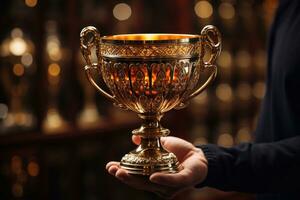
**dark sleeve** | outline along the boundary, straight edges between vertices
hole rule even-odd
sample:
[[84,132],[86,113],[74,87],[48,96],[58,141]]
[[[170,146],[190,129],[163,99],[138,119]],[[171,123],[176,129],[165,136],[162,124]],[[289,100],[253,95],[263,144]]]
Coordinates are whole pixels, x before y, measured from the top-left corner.
[[208,174],[205,181],[196,186],[201,187],[207,186],[212,187],[226,191],[234,191],[256,193],[267,192],[271,192],[275,193],[280,192],[294,192],[300,190],[300,136],[295,137],[271,143],[259,143],[255,144],[249,143],[241,144],[231,148],[224,148],[211,144],[199,146],[203,151],[208,161]]

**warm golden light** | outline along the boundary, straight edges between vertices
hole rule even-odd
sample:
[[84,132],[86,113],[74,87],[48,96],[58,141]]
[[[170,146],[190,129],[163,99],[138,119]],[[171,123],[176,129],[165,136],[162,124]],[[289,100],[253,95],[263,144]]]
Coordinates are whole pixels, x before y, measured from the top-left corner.
[[242,100],[247,100],[251,98],[251,88],[250,84],[246,83],[242,83],[238,84],[237,88],[237,92],[236,92],[238,97]]
[[51,60],[55,61],[59,61],[61,59],[62,55],[60,46],[60,42],[57,36],[53,35],[54,36],[49,36],[47,39],[47,48],[46,46],[48,54]]
[[58,61],[62,58],[62,54],[59,48],[54,48],[49,51],[49,55],[50,59],[52,59],[54,61]]
[[257,50],[255,53],[254,58],[254,62],[257,67],[262,69],[264,70],[266,66],[266,60],[267,60],[266,58],[267,56],[265,51],[261,50]]
[[220,146],[227,147],[231,147],[234,143],[234,141],[232,135],[227,133],[223,133],[225,134],[220,134],[218,138],[217,144]]
[[49,65],[48,68],[48,74],[52,76],[58,76],[59,75],[61,70],[60,66],[56,63],[53,63]]
[[9,49],[12,54],[18,56],[22,55],[23,54],[24,54],[27,49],[27,45],[23,38],[19,37],[17,37],[12,39],[9,45]]
[[161,40],[183,40],[183,42],[186,38],[186,41],[193,38],[197,38],[200,37],[196,35],[184,34],[121,34],[119,35],[107,36],[103,38],[104,42],[106,40],[127,40],[142,41]]
[[246,127],[244,127],[240,129],[239,128],[236,138],[237,143],[248,142],[250,142],[252,139],[250,132],[250,129]]
[[21,64],[15,64],[13,67],[13,73],[17,76],[22,76],[23,75],[25,70],[24,71],[24,66]]
[[38,176],[39,172],[39,167],[38,163],[34,162],[35,161],[30,161],[27,167],[28,174],[33,177],[34,177]]
[[113,14],[115,18],[121,21],[123,21],[129,19],[132,13],[131,8],[128,4],[124,3],[119,3],[118,5],[117,3],[113,9]]
[[198,1],[195,5],[194,10],[196,14],[199,18],[207,18],[211,17],[211,16],[213,13],[213,8],[211,4],[207,1]]
[[228,101],[232,100],[232,89],[229,84],[223,83],[222,84],[218,84],[220,85],[216,88],[216,95],[220,100],[224,101]]
[[8,111],[8,106],[6,104],[0,103],[0,119],[5,119],[7,117]]
[[245,68],[249,67],[251,63],[251,56],[248,51],[244,50],[241,50],[237,53],[236,58],[236,63],[238,67]]
[[2,43],[0,45],[0,55],[1,57],[5,57],[10,55],[10,47],[9,49],[10,39],[8,38],[6,39],[4,39]]
[[193,143],[195,145],[201,145],[209,143],[208,142],[208,140],[204,137],[199,137],[195,139]]
[[46,117],[44,121],[42,127],[43,125],[43,130],[48,134],[54,134],[60,131],[64,131],[69,128],[67,124],[56,109],[54,109],[52,108],[47,111]]
[[262,81],[258,81],[260,82],[257,82],[254,84],[253,91],[252,91],[254,96],[258,99],[262,99],[264,97],[265,93],[265,83]]
[[25,0],[25,4],[29,7],[35,7],[36,6],[38,1],[36,0]]
[[230,68],[232,65],[232,57],[230,52],[229,51],[223,50],[217,60],[218,65],[225,68]]
[[95,124],[95,125],[99,123],[99,118],[100,120],[99,114],[97,110],[97,108],[95,104],[91,103],[87,103],[85,106],[78,119],[79,122],[81,127],[87,127]]
[[221,3],[218,10],[219,12],[219,16],[220,14],[221,18],[226,19],[232,19],[235,15],[235,9],[231,3],[223,2],[225,3]]
[[33,58],[31,54],[29,53],[24,53],[26,54],[22,55],[21,59],[21,63],[26,66],[28,67],[29,66],[33,63]]
[[19,28],[14,28],[11,32],[11,36],[12,38],[23,37],[23,31]]
[[21,174],[22,168],[22,160],[20,156],[14,155],[11,160],[11,169],[12,173],[17,174]]

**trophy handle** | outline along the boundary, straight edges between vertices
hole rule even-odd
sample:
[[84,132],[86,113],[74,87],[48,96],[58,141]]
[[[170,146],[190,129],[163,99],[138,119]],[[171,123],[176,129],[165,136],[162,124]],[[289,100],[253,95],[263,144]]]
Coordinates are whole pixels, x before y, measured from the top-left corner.
[[[201,65],[203,65],[205,70],[206,69],[211,69],[211,73],[206,82],[197,89],[192,93],[185,99],[184,100],[183,104],[192,98],[196,96],[206,89],[209,84],[214,80],[217,74],[217,68],[215,64],[217,58],[221,51],[221,43],[222,45],[221,39],[221,35],[217,28],[216,27],[211,25],[207,25],[202,29],[201,34],[201,48],[200,59]],[[211,49],[211,53],[210,57],[208,61],[204,61],[203,56],[204,58],[205,52],[205,46],[207,46]]]
[[[93,70],[97,70],[101,75],[101,70],[99,69],[99,65],[101,65],[102,61],[100,49],[100,36],[99,32],[96,28],[92,26],[88,26],[88,27],[83,28],[80,34],[80,46],[82,54],[84,58],[87,63],[88,64],[84,67],[86,75],[90,83],[104,96],[114,101],[116,101],[115,100],[114,96],[113,96],[102,89],[96,82],[93,77],[91,71]],[[92,63],[91,58],[91,49],[94,45],[96,49],[96,54],[98,61],[98,63]]]

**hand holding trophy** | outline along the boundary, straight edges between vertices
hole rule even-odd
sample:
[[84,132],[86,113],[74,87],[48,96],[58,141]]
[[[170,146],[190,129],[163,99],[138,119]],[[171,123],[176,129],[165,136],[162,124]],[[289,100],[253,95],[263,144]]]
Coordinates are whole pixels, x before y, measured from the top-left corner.
[[[133,130],[133,135],[140,136],[141,141],[138,147],[123,157],[120,164],[122,168],[127,170],[130,174],[149,175],[155,172],[166,172],[173,173],[178,172],[179,164],[177,157],[172,153],[164,149],[161,144],[160,137],[167,136],[170,131],[160,125],[160,120],[164,113],[174,108],[179,109],[185,107],[189,100],[202,92],[215,78],[217,71],[215,61],[221,50],[221,37],[219,32],[214,26],[208,25],[201,30],[201,35],[177,34],[131,34],[107,36],[101,37],[98,31],[95,27],[89,26],[83,29],[80,34],[81,48],[82,53],[87,63],[85,70],[88,79],[93,86],[103,95],[113,101],[116,106],[134,111],[144,121],[142,125],[139,129]],[[93,77],[93,71],[97,71],[99,75],[104,81],[110,92],[104,91],[96,82]],[[204,84],[199,84],[200,77],[202,77],[203,70],[209,70],[210,74]],[[98,63],[92,63],[91,58],[91,49],[95,46]],[[204,60],[204,55],[208,53],[207,48],[211,54],[208,60]]]

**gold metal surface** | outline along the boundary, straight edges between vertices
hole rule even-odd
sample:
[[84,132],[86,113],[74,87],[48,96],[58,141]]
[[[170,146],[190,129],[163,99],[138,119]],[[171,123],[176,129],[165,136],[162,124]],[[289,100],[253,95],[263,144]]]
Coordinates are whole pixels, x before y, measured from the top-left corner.
[[[141,136],[142,140],[141,144],[133,151],[123,157],[121,161],[121,167],[133,174],[149,175],[157,171],[164,171],[173,173],[178,171],[178,161],[175,155],[167,151],[161,146],[160,137],[169,135],[169,130],[164,128],[160,124],[160,120],[164,113],[174,108],[179,109],[185,107],[189,100],[203,91],[212,81],[216,77],[217,69],[215,63],[218,56],[221,50],[221,39],[219,31],[213,26],[209,25],[201,30],[201,35],[175,34],[129,34],[123,35],[105,36],[101,38],[99,33],[95,27],[87,27],[82,30],[80,35],[81,43],[81,51],[87,63],[85,70],[88,79],[95,88],[102,94],[113,101],[116,106],[134,111],[143,119],[144,123],[140,128],[133,131],[133,134]],[[102,89],[94,80],[92,70],[97,70],[109,89],[109,92]],[[200,77],[204,70],[208,70],[210,74],[207,80],[204,84],[199,84]],[[98,62],[94,64],[91,60],[91,49],[95,46]],[[210,56],[208,60],[204,60],[204,56],[207,48],[210,49]]]
[[159,34],[153,33],[151,34],[147,33],[145,34],[142,33],[138,34],[122,34],[118,35],[106,36],[102,37],[102,40],[104,40],[107,42],[108,40],[115,41],[121,41],[119,40],[128,41],[132,41],[136,42],[140,41],[145,42],[154,41],[158,41],[158,43],[160,43],[164,40],[170,41],[170,42],[174,41],[185,42],[190,40],[195,39],[195,41],[199,40],[199,36],[198,35],[184,34]]

